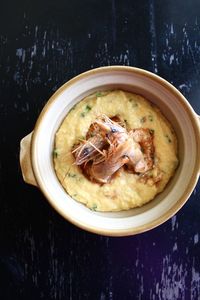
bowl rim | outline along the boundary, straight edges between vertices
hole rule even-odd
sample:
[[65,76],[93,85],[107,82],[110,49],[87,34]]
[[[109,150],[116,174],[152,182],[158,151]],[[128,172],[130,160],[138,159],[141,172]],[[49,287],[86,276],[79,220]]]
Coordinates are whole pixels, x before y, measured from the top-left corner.
[[61,209],[54,205],[55,200],[49,195],[40,179],[34,160],[34,151],[37,137],[37,133],[40,129],[40,125],[45,115],[50,107],[56,99],[64,90],[68,88],[81,79],[88,76],[94,75],[98,73],[110,72],[117,71],[123,71],[140,74],[145,76],[156,81],[161,85],[168,88],[174,94],[181,105],[183,105],[192,123],[195,135],[197,150],[197,154],[200,150],[200,124],[198,115],[195,112],[192,107],[183,95],[173,85],[163,78],[149,71],[139,68],[128,66],[120,66],[115,65],[109,66],[99,67],[82,73],[74,77],[65,83],[52,95],[43,108],[37,120],[33,131],[33,135],[31,141],[31,160],[33,172],[34,175],[39,188],[44,195],[47,200],[54,209],[66,220],[67,220],[76,226],[87,231],[98,234],[102,235],[111,236],[128,236],[137,234],[145,232],[154,228],[160,225],[172,217],[186,202],[190,196],[198,180],[200,171],[200,156],[196,155],[196,164],[189,182],[185,192],[170,209],[161,216],[149,223],[144,225],[139,226],[135,228],[110,230],[89,226],[71,218],[70,213],[66,216]]

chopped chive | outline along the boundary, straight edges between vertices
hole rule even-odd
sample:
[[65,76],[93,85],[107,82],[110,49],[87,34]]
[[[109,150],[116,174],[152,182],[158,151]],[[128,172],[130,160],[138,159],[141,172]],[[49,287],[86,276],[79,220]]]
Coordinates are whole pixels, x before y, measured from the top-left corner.
[[75,109],[77,104],[76,104],[70,109],[73,110]]
[[165,136],[168,142],[169,143],[173,142],[172,141],[170,137],[166,134]]
[[93,204],[91,209],[95,211],[96,211],[97,207],[97,204],[95,203]]
[[141,118],[140,121],[142,123],[146,122],[146,117],[145,116]]
[[77,139],[80,140],[85,140],[85,137],[83,136],[81,136]]
[[86,105],[85,109],[83,110],[85,111],[80,114],[82,116],[80,117],[85,117],[85,115],[93,108],[89,105]]
[[96,95],[96,97],[102,97],[104,95],[100,92],[97,92]]
[[148,118],[151,123],[153,120],[153,116],[151,115],[149,115]]
[[129,102],[133,103],[132,104],[132,107],[137,107],[138,105],[137,101],[136,103],[131,97],[129,100]]
[[77,104],[76,104],[68,111],[70,112],[74,110],[76,108]]
[[68,173],[67,176],[71,178],[75,178],[76,176],[76,174]]
[[85,109],[87,112],[91,110],[93,108],[89,105],[86,105]]
[[53,150],[53,157],[56,158],[58,157],[58,152],[56,148]]

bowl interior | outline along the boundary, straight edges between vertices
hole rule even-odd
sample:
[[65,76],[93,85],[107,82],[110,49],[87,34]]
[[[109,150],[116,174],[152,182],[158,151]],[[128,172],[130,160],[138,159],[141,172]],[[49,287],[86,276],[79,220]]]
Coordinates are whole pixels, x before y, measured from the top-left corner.
[[[54,94],[38,121],[34,133],[34,140],[32,150],[32,156],[34,172],[39,183],[40,187],[50,202],[57,211],[66,218],[77,225],[84,228],[98,233],[116,235],[130,234],[143,231],[151,228],[163,222],[176,212],[184,203],[192,190],[191,179],[194,173],[197,154],[195,134],[192,121],[188,111],[192,109],[184,101],[176,90],[163,80],[150,73],[131,68],[117,68],[101,69],[84,74],[66,84]],[[135,93],[143,96],[160,108],[162,112],[172,125],[176,133],[178,140],[179,167],[163,192],[157,195],[155,199],[144,206],[126,211],[108,213],[93,212],[67,195],[57,178],[53,168],[52,155],[55,134],[62,121],[70,109],[78,102],[88,95],[96,91],[111,89],[121,89]]]

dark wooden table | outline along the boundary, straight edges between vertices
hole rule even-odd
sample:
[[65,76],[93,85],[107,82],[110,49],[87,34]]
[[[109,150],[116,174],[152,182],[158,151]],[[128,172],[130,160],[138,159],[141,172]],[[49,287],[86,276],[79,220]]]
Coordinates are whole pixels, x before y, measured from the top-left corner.
[[127,65],[140,67],[158,74],[173,83],[187,98],[197,113],[200,113],[200,1],[190,0],[84,0],[56,0],[21,0],[5,0],[1,2],[0,19],[0,149],[1,153],[0,164],[0,300],[32,299],[115,300],[145,299],[149,300],[166,299],[200,299],[200,183],[196,188],[186,205],[175,216],[160,227],[140,235],[123,238],[112,238],[96,235],[80,230],[66,221],[53,210],[38,189],[24,183],[21,175],[18,156],[20,139],[32,130],[36,120],[43,106],[56,89],[72,77],[84,71],[95,67],[109,65]]

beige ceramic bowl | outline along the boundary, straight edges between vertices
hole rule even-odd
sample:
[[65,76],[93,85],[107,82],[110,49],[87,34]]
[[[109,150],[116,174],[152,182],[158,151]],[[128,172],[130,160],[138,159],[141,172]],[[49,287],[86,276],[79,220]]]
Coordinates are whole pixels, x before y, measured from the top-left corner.
[[[200,167],[200,129],[199,118],[182,94],[168,82],[154,74],[144,70],[130,67],[120,66],[113,66],[109,67],[103,67],[86,72],[74,78],[62,86],[51,98],[46,104],[39,117],[33,132],[24,138],[21,142],[20,160],[23,177],[26,182],[39,187],[49,202],[65,219],[82,228],[89,231],[100,234],[114,236],[120,236],[131,235],[143,232],[153,228],[164,222],[174,215],[183,205],[189,197],[193,190],[198,180]],[[166,117],[172,124],[176,132],[178,139],[180,163],[175,175],[162,193],[158,195],[155,199],[142,207],[125,211],[109,213],[95,212],[90,210],[83,205],[72,199],[64,190],[58,180],[54,171],[52,157],[52,152],[55,134],[63,119],[71,108],[82,99],[95,91],[113,89],[118,89],[118,88],[140,94],[158,106]]]

